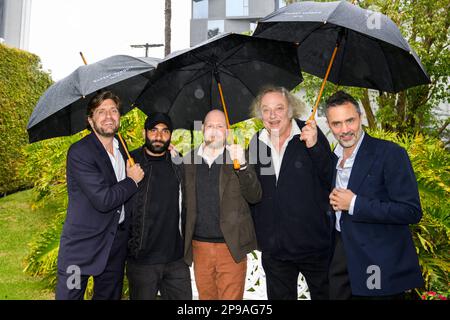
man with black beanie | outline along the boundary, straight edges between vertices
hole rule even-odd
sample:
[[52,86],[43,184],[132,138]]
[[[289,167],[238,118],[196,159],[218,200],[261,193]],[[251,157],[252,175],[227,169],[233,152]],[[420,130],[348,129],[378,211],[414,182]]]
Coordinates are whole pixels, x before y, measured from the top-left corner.
[[145,122],[144,128],[145,142],[144,146],[132,152],[132,156],[141,166],[145,173],[145,178],[140,182],[138,191],[133,198],[132,225],[127,264],[127,276],[129,281],[130,299],[135,300],[151,300],[156,298],[159,290],[162,299],[173,300],[187,300],[192,299],[191,281],[189,268],[183,260],[183,228],[184,222],[182,206],[182,185],[183,169],[180,161],[175,161],[168,150],[173,129],[171,119],[167,114],[156,112],[149,115]]

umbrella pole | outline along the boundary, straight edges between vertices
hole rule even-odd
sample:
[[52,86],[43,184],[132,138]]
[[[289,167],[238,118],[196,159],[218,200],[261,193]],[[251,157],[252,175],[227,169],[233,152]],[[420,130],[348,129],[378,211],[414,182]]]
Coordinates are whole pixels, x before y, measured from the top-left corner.
[[[134,166],[135,164],[134,160],[130,155],[127,147],[120,133],[121,132],[118,132],[118,136],[121,143],[125,151],[131,166]],[[82,59],[84,64],[87,65],[87,62],[82,52],[80,52],[80,55]]]
[[313,109],[312,113],[308,119],[309,120],[314,120],[321,97],[330,72],[332,66],[337,52],[339,46],[337,45],[336,45],[333,52],[324,78],[317,98]]
[[[217,81],[219,93],[221,100],[225,116],[226,119],[227,129],[230,130],[230,124],[227,109],[224,98],[221,83],[218,81]],[[240,165],[238,160],[236,159],[234,160],[233,161],[233,166],[235,170],[239,170],[240,169]]]

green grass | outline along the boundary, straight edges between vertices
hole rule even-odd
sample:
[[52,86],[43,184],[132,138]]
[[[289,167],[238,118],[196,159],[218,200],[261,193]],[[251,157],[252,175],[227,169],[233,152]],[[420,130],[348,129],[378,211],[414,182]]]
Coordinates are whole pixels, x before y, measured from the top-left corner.
[[10,195],[0,199],[0,300],[45,300],[54,298],[54,293],[45,288],[45,283],[38,277],[32,277],[23,273],[24,263],[24,259],[28,252],[28,243],[38,234],[46,229],[56,212],[56,208],[53,203],[49,203],[43,208],[32,210],[31,205],[33,201],[33,194],[32,190],[27,190]]

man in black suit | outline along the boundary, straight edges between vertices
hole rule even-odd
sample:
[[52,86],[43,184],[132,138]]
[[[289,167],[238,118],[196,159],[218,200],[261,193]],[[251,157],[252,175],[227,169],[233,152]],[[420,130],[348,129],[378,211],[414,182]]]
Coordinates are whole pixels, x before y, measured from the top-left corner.
[[256,163],[255,168],[262,187],[262,201],[253,206],[253,211],[258,247],[262,252],[262,265],[266,274],[268,299],[297,299],[297,284],[300,271],[306,279],[312,299],[328,299],[328,268],[331,246],[330,218],[327,214],[328,206],[328,196],[331,186],[332,160],[330,147],[327,140],[314,121],[306,122],[296,119],[304,105],[284,88],[274,87],[265,90],[259,94],[253,105],[253,114],[264,122],[264,127],[250,143],[250,163]]
[[137,183],[143,179],[144,173],[138,164],[131,166],[128,161],[125,166],[125,151],[115,137],[120,124],[120,99],[110,91],[101,91],[90,100],[87,110],[88,128],[93,132],[72,145],[68,152],[66,169],[68,196],[69,200],[66,219],[61,236],[58,260],[58,279],[56,291],[56,299],[67,300],[83,299],[89,276],[94,276],[94,292],[93,299],[120,299],[121,297],[128,237],[129,221],[128,215],[129,209],[127,201],[138,189]]

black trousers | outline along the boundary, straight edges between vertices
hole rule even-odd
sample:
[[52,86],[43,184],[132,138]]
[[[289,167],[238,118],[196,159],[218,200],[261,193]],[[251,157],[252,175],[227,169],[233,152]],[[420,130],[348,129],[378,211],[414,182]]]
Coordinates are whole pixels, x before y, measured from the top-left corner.
[[347,269],[347,261],[340,231],[335,231],[335,248],[329,271],[330,291],[330,300],[335,300],[405,300],[405,292],[397,294],[385,296],[358,296],[352,295],[350,281]]
[[[119,225],[111,249],[105,269],[102,273],[94,277],[94,291],[92,299],[95,300],[120,300],[122,296],[123,281],[124,275],[124,270],[127,251],[128,232],[123,225]],[[67,274],[65,270],[58,270],[58,277],[56,291],[56,300],[83,300],[88,280],[91,275],[80,275],[80,288],[69,288],[68,281],[73,274]]]
[[269,300],[297,300],[298,296],[297,288],[299,272],[301,272],[305,278],[311,295],[311,300],[328,300],[329,291],[328,278],[328,273],[329,259],[321,259],[318,261],[307,261],[303,262],[283,261],[273,258],[269,254],[262,252],[262,265],[266,274],[267,294]]
[[189,268],[182,258],[181,259],[170,263],[149,265],[141,264],[128,260],[126,271],[129,284],[130,300],[155,300],[159,291],[163,300],[192,300],[192,290],[190,272]]
[[349,276],[348,277],[347,264],[346,257],[340,232],[335,230],[335,244],[334,253],[331,261],[329,273],[330,291],[330,300],[346,300],[351,299],[352,295]]

